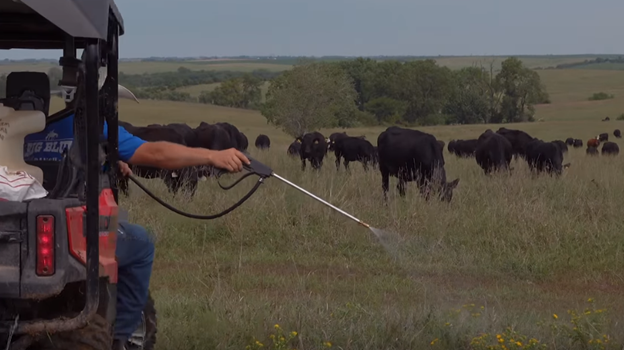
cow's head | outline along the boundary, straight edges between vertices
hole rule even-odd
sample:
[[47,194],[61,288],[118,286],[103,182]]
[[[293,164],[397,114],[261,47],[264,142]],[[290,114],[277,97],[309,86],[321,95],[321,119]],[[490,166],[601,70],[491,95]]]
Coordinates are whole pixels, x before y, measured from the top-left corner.
[[451,182],[447,182],[443,183],[442,188],[442,190],[440,194],[441,200],[448,202],[452,200],[453,195],[453,191],[457,186],[459,182],[459,177]]

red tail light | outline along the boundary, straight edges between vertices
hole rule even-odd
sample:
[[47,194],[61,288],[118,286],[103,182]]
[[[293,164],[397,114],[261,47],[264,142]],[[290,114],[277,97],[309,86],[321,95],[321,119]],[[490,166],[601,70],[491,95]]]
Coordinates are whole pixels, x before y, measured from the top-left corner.
[[37,259],[36,274],[40,276],[52,276],[55,272],[55,221],[53,215],[41,215],[37,217]]

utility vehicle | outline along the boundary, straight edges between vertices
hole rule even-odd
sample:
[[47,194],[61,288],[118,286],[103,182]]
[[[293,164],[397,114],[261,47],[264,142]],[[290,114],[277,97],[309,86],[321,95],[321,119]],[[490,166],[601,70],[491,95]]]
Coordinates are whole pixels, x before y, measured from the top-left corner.
[[[0,201],[0,349],[61,349],[110,350],[112,343],[112,327],[116,312],[116,289],[118,266],[115,258],[116,236],[120,211],[117,205],[118,89],[118,37],[124,33],[123,20],[113,0],[0,0],[0,49],[36,49],[63,50],[59,62],[64,74],[59,84],[65,100],[65,108],[49,116],[50,80],[44,72],[13,72],[7,77],[6,96],[0,102],[0,166],[8,164],[41,169],[44,187],[50,192],[46,197],[22,202]],[[8,149],[7,144],[20,144],[20,135],[12,134],[10,122],[29,125],[33,132],[40,132],[43,121],[48,125],[74,114],[74,141],[64,150],[62,162],[42,161],[19,164],[15,152],[22,153],[22,149]],[[155,310],[151,296],[145,309],[143,322],[126,348],[150,349],[154,347],[156,328]],[[106,79],[100,91],[98,85],[100,67],[106,71]],[[104,119],[109,126],[108,140],[101,140]],[[18,116],[31,119],[25,123],[19,123]],[[77,56],[78,49],[84,49],[81,60]]]

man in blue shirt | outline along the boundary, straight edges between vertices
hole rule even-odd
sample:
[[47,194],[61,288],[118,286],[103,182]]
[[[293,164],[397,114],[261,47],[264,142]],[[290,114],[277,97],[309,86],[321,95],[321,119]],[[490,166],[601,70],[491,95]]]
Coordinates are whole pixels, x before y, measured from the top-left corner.
[[[141,226],[120,220],[118,231],[116,254],[118,264],[117,307],[114,335],[115,343],[113,349],[124,349],[125,344],[141,321],[141,314],[147,301],[155,248],[148,232]],[[147,142],[131,134],[119,125],[118,134],[118,148],[120,169],[125,176],[132,173],[127,163],[170,170],[176,170],[184,167],[206,165],[224,169],[230,172],[240,172],[243,164],[249,164],[247,157],[236,149],[217,151],[201,148],[191,148],[178,144],[167,142]],[[24,154],[26,160],[38,160],[59,161],[63,149],[70,146],[73,138],[73,115],[56,123],[48,125],[44,131],[26,136]],[[103,133],[106,139],[109,130],[105,122]]]

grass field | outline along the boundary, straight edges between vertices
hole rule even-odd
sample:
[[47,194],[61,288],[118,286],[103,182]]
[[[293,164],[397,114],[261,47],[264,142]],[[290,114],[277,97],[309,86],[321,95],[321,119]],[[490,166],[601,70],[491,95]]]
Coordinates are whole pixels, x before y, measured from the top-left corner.
[[[495,335],[500,334],[506,349],[537,348],[534,339],[549,349],[620,349],[624,339],[624,239],[621,209],[624,205],[623,156],[588,158],[583,149],[572,149],[564,156],[571,165],[560,178],[533,177],[523,162],[513,162],[514,174],[485,177],[474,159],[459,159],[445,152],[448,180],[461,179],[451,204],[423,200],[411,184],[405,198],[398,197],[393,178],[387,207],[383,205],[379,171],[363,172],[360,164],[352,164],[351,172],[336,171],[333,154],[329,154],[320,173],[301,172],[299,160],[286,157],[286,148],[293,139],[268,124],[258,112],[206,105],[142,100],[140,104],[120,101],[120,118],[138,125],[184,121],[195,127],[200,122],[229,121],[248,136],[251,146],[259,132],[271,136],[271,151],[261,152],[250,146],[250,153],[278,173],[390,234],[382,245],[372,233],[273,178],[266,181],[257,194],[231,214],[214,221],[194,221],[169,212],[133,186],[130,198],[121,198],[121,205],[129,210],[132,220],[149,228],[156,237],[157,253],[151,289],[159,312],[158,349],[254,349],[262,342],[264,349],[388,349],[476,349],[503,349]],[[624,76],[618,72],[560,70],[540,72],[554,103],[538,107],[537,118],[544,122],[504,125],[546,140],[574,137],[586,140],[600,133],[624,128],[624,122],[613,119],[624,111]],[[168,201],[191,213],[211,214],[230,206],[252,187],[252,179],[227,193],[210,180],[201,183],[194,199],[168,196],[160,180],[142,181]],[[452,139],[476,137],[487,128],[497,129],[499,125],[419,127],[446,142]],[[351,135],[365,135],[374,144],[383,127],[347,130]],[[590,102],[585,99],[598,90],[616,94],[613,100]],[[288,346],[273,345],[282,329]],[[611,122],[599,121],[609,114]],[[61,107],[55,98],[52,109]],[[326,135],[335,130],[320,130]]]

